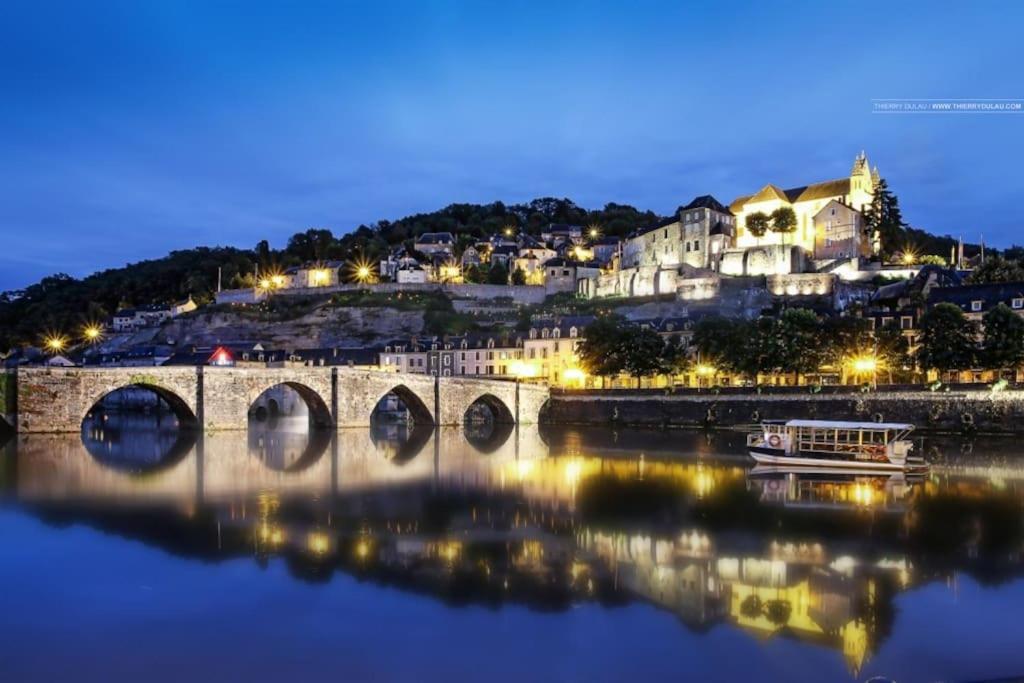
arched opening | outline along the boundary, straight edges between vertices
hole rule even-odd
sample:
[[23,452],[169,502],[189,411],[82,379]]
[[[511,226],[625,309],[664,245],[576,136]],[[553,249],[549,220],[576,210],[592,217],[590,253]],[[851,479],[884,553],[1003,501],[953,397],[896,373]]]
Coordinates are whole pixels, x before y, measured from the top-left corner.
[[319,460],[328,447],[333,431],[330,410],[322,398],[312,389],[302,384],[289,382],[272,386],[261,393],[249,407],[248,436],[249,452],[271,469],[289,472],[302,470]]
[[168,468],[180,462],[192,449],[196,441],[198,424],[195,416],[184,400],[166,389],[149,385],[133,384],[116,389],[104,395],[90,409],[82,421],[81,436],[85,448],[97,461],[110,468],[141,474]]
[[464,431],[467,441],[478,450],[484,453],[491,453],[501,447],[508,439],[514,428],[514,417],[504,402],[491,394],[484,394],[475,400],[467,409],[464,415]]
[[404,385],[398,385],[379,399],[371,414],[371,440],[384,457],[400,465],[412,459],[421,451],[428,441],[433,431],[434,421],[429,409],[420,398]]

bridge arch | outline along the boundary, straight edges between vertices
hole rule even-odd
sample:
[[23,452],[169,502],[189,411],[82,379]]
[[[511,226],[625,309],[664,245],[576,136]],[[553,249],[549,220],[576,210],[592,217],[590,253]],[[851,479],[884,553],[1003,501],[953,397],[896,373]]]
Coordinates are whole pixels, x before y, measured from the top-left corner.
[[98,407],[102,407],[102,403],[114,394],[135,389],[150,392],[165,402],[178,420],[180,425],[186,427],[194,427],[198,425],[197,417],[188,401],[172,390],[155,383],[143,381],[132,381],[121,384],[107,385],[94,392],[85,402],[86,410],[80,422],[84,425],[89,418],[93,416]]
[[309,410],[310,427],[323,428],[334,426],[331,410],[326,401],[317,390],[301,382],[285,380],[257,387],[250,392],[247,408],[248,417],[261,421],[289,414],[291,411],[286,407],[287,394],[276,394],[274,390],[283,387],[293,391]]
[[372,409],[370,418],[372,423],[378,416],[382,405],[390,395],[396,396],[409,414],[415,425],[432,426],[436,423],[431,410],[421,397],[414,391],[404,384],[397,384],[378,398]]

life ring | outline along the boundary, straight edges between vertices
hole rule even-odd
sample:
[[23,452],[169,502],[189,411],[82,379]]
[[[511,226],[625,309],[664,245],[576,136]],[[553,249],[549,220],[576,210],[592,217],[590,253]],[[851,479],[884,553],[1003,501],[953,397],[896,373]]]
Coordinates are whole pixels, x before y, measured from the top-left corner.
[[781,437],[777,434],[771,434],[768,438],[768,443],[771,447],[776,448],[780,447],[782,442]]

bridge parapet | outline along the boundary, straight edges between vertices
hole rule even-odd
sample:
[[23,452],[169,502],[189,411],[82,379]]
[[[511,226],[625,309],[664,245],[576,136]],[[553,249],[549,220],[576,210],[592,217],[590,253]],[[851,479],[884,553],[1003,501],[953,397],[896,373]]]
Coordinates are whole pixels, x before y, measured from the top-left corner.
[[21,433],[79,432],[84,417],[104,396],[118,389],[135,386],[153,390],[170,404],[182,420],[199,422],[205,430],[231,430],[248,428],[248,411],[259,396],[269,388],[283,384],[295,389],[309,405],[315,421],[322,426],[363,427],[370,425],[372,413],[380,399],[394,390],[419,422],[438,425],[461,425],[469,405],[482,398],[507,422],[537,423],[540,411],[549,396],[547,386],[473,377],[444,377],[340,367],[266,368],[157,367],[145,368],[20,368],[13,373],[0,373],[0,414]]

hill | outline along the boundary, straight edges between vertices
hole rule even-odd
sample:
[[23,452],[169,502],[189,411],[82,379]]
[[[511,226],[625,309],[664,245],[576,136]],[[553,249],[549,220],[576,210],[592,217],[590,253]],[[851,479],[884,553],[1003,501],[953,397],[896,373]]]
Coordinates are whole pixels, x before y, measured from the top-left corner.
[[[38,343],[46,333],[57,332],[74,336],[86,323],[106,321],[118,308],[177,302],[191,296],[201,305],[211,302],[219,282],[226,288],[254,286],[256,270],[280,269],[305,262],[321,260],[377,260],[397,245],[409,245],[424,232],[450,231],[458,237],[460,247],[510,228],[536,236],[550,223],[599,226],[603,235],[623,237],[635,230],[663,219],[657,213],[611,202],[600,209],[588,210],[569,200],[548,197],[521,204],[453,204],[437,211],[363,225],[339,237],[326,229],[312,229],[292,235],[283,249],[273,249],[265,239],[250,249],[206,247],[171,252],[168,256],[101,271],[78,280],[65,274],[52,275],[27,288],[0,294],[0,349]],[[902,237],[920,252],[947,256],[956,241],[950,237],[936,237],[920,230],[908,229]],[[970,244],[966,249],[968,256],[977,252],[978,247]]]

